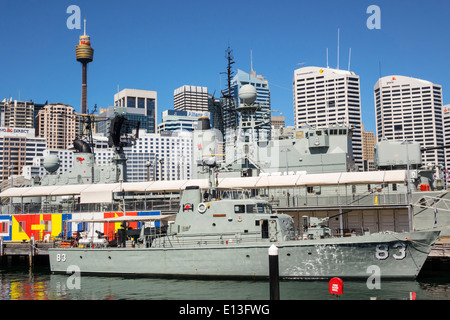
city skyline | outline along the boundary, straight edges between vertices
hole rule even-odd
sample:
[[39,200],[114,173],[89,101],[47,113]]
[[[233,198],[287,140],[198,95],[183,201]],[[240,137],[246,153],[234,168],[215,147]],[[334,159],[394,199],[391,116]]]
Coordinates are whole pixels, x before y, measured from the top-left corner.
[[[447,95],[450,90],[446,76],[450,67],[445,55],[450,44],[443,40],[449,27],[444,24],[450,11],[450,4],[445,1],[426,2],[352,1],[341,2],[319,1],[312,3],[253,1],[220,3],[208,1],[171,1],[155,4],[142,1],[127,2],[49,1],[43,3],[6,1],[0,4],[4,17],[0,23],[4,41],[9,45],[0,53],[2,74],[8,75],[0,79],[0,99],[32,100],[37,103],[64,103],[73,106],[76,112],[80,112],[81,92],[81,70],[73,52],[83,29],[68,29],[66,23],[71,14],[66,12],[70,5],[79,5],[82,20],[87,19],[87,33],[95,50],[95,59],[88,67],[88,105],[91,112],[94,105],[105,108],[114,104],[113,98],[118,89],[133,88],[158,92],[158,113],[173,108],[173,90],[184,85],[204,86],[218,98],[226,85],[226,76],[221,73],[226,71],[225,51],[229,44],[233,51],[235,64],[233,70],[241,69],[249,73],[252,63],[254,71],[265,76],[271,88],[272,109],[281,111],[286,118],[286,125],[293,125],[293,97],[292,82],[294,72],[300,65],[326,67],[328,50],[328,64],[332,69],[337,67],[338,28],[339,32],[339,68],[347,71],[351,47],[350,70],[360,77],[361,112],[362,121],[367,131],[376,131],[373,88],[380,76],[402,75],[429,81],[442,86],[443,104],[447,104]],[[366,9],[373,4],[380,8],[381,29],[369,29],[366,24],[371,15]],[[17,21],[29,21],[23,24]]]

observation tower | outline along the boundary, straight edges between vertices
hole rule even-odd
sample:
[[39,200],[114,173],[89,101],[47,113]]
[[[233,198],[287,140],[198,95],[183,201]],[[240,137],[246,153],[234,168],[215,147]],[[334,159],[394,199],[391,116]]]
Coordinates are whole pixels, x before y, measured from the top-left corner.
[[93,61],[93,55],[94,51],[90,44],[90,37],[86,33],[86,20],[84,20],[84,33],[79,39],[79,45],[75,46],[76,50],[76,60],[82,64],[82,84],[81,107],[81,113],[86,115],[87,111],[87,64]]

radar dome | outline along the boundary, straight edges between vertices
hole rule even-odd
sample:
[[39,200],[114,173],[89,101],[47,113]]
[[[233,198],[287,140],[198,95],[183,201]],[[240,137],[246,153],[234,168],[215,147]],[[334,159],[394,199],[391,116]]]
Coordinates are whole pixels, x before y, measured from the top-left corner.
[[44,158],[43,165],[46,170],[51,173],[55,172],[59,167],[60,163],[58,156],[57,156],[53,154],[51,155],[49,155]]
[[257,95],[256,88],[253,86],[249,84],[246,84],[241,87],[239,91],[239,97],[242,101],[244,103],[249,105],[256,101]]

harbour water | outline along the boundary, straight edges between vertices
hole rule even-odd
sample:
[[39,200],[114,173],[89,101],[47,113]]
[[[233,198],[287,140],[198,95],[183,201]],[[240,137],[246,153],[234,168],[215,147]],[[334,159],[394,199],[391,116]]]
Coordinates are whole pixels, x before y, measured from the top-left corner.
[[[78,277],[62,274],[52,275],[47,265],[37,265],[31,268],[24,264],[15,265],[5,264],[0,266],[0,300],[199,300],[256,301],[269,300],[269,281],[200,280],[139,278],[104,276],[90,276],[82,275]],[[366,281],[358,281],[350,280],[344,281],[344,293],[338,298],[329,294],[328,289],[328,281],[280,281],[280,300],[287,300],[400,300],[409,300],[411,291],[416,294],[416,300],[450,300],[450,272],[446,270],[432,270],[424,269],[417,280],[409,280],[395,281],[381,280],[378,288],[369,289]]]

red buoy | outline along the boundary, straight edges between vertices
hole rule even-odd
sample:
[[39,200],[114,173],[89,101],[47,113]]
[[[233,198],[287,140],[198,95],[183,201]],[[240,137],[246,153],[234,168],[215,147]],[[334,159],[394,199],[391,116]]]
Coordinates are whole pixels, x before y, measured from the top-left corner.
[[338,295],[342,295],[343,293],[343,282],[341,278],[335,277],[336,278],[332,278],[329,282],[329,293],[331,294]]

